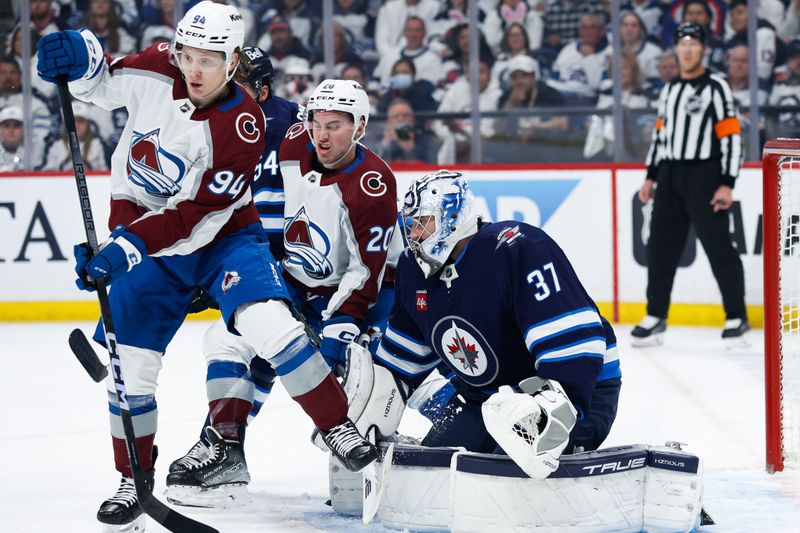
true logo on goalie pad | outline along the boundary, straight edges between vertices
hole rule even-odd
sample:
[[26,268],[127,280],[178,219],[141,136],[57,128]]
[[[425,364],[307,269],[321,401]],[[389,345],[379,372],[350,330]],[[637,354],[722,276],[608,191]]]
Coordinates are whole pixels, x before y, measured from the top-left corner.
[[438,354],[460,377],[472,386],[483,386],[493,381],[499,372],[499,364],[496,356],[485,338],[472,324],[460,317],[451,315],[441,319],[434,327],[432,333],[433,347]]

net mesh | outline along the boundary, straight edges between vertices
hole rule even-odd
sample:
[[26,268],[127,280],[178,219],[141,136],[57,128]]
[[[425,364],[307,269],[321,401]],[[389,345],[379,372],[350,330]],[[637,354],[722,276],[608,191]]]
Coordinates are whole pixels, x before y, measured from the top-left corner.
[[778,201],[781,243],[781,250],[779,264],[779,277],[780,297],[782,313],[780,351],[780,382],[782,434],[782,445],[785,467],[800,468],[800,156],[786,156],[778,160]]

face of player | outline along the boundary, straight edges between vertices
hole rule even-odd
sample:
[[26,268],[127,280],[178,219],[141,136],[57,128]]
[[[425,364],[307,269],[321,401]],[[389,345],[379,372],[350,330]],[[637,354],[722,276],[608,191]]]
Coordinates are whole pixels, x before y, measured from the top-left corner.
[[417,244],[421,244],[436,231],[436,217],[432,215],[426,215],[417,217],[406,220],[411,226],[407,234],[409,240]]
[[692,38],[683,38],[675,45],[675,49],[678,59],[680,72],[682,76],[691,76],[697,74],[698,72],[702,73],[702,61],[705,49],[704,45],[699,40]]
[[[199,107],[205,107],[212,103],[222,96],[227,93],[225,56],[220,52],[204,50],[184,45],[176,54],[179,67],[184,75],[190,100]],[[234,65],[238,60],[238,56],[234,54]]]
[[24,133],[22,123],[15,120],[7,120],[0,124],[0,136],[3,144],[6,148],[14,150],[22,144]]
[[323,166],[329,169],[343,168],[351,163],[355,157],[355,144],[352,139],[359,137],[363,133],[364,125],[360,124],[357,131],[350,115],[346,113],[337,111],[314,111],[311,126],[311,133],[316,149],[317,158]]

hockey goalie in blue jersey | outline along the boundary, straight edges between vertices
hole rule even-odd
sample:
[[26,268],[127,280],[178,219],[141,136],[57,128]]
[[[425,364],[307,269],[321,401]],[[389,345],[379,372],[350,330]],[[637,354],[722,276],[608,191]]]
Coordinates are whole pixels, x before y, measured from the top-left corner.
[[463,446],[468,450],[487,453],[505,451],[532,477],[544,478],[557,467],[560,454],[597,449],[606,437],[615,418],[621,379],[614,332],[585,290],[563,251],[543,230],[517,221],[482,223],[469,185],[462,175],[441,169],[414,182],[405,197],[402,210],[404,230],[409,246],[399,261],[396,280],[396,297],[387,328],[374,357],[414,390],[436,368],[448,367],[449,384],[436,393],[442,408],[431,417],[434,424],[421,443],[425,446]]

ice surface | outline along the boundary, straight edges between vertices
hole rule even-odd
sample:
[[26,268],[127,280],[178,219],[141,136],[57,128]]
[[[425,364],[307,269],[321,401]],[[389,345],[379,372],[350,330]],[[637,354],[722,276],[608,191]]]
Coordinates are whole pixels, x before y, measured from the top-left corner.
[[[688,443],[687,451],[701,455],[705,462],[705,506],[719,525],[705,530],[712,532],[800,532],[800,471],[770,475],[764,472],[764,408],[762,331],[751,332],[752,348],[727,352],[714,328],[669,328],[663,347],[643,349],[630,348],[628,326],[617,326],[623,373],[623,389],[617,420],[606,444],[663,444],[667,439]],[[0,399],[0,532],[83,533],[101,530],[94,516],[100,502],[115,492],[119,480],[112,463],[105,388],[91,381],[69,351],[66,337],[76,325],[91,333],[91,324],[40,323],[32,324],[0,324]],[[227,533],[375,532],[392,531],[376,523],[364,527],[358,520],[337,516],[324,503],[327,498],[327,457],[309,442],[311,423],[278,385],[248,432],[246,444],[254,504],[242,509],[215,510],[183,509],[186,513]],[[158,392],[160,458],[157,465],[157,495],[163,491],[167,465],[193,445],[205,414],[204,364],[199,345],[208,323],[192,322],[183,326],[166,355]],[[424,431],[425,425],[418,417],[408,416],[400,428],[411,434]],[[147,533],[165,531],[150,520]]]

